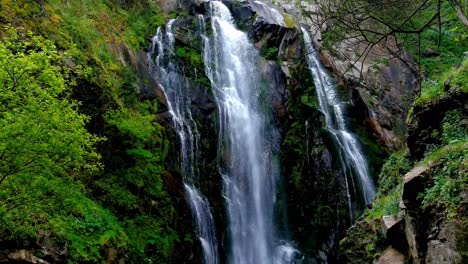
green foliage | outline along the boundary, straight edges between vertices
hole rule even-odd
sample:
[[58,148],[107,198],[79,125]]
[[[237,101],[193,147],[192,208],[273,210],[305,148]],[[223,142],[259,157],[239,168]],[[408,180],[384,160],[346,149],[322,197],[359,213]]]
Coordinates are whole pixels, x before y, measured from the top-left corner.
[[5,22],[39,33],[52,41],[69,56],[65,59],[75,75],[90,81],[99,86],[111,97],[117,102],[120,103],[124,80],[126,71],[120,60],[125,59],[126,50],[132,51],[147,48],[147,36],[154,33],[156,27],[163,24],[166,16],[159,12],[159,6],[153,1],[145,0],[123,5],[123,1],[89,0],[77,1],[64,1],[58,0],[40,1],[20,0],[22,1],[2,0],[0,11],[0,25]]
[[420,163],[420,166],[435,166],[431,172],[432,182],[428,187],[425,192],[420,194],[424,206],[434,205],[445,206],[450,217],[457,216],[457,210],[461,205],[462,201],[461,194],[468,186],[468,145],[467,130],[463,121],[464,117],[460,109],[447,112],[442,125],[442,141],[446,144],[434,150]]
[[371,255],[375,254],[376,247],[375,243],[370,243],[366,245],[366,252],[370,254]]
[[[461,23],[457,17],[454,10],[447,1],[443,1],[441,7],[441,12],[442,20],[440,42],[439,41],[439,35],[437,31],[437,25],[433,25],[430,30],[424,31],[421,35],[421,50],[424,54],[429,51],[437,51],[440,55],[435,57],[425,56],[421,57],[421,64],[428,78],[434,80],[438,81],[441,75],[444,71],[449,70],[454,66],[459,65],[463,60],[463,52],[467,50],[468,46],[468,39],[464,36],[466,33],[465,27]],[[417,54],[415,45],[411,45],[408,42],[408,47],[415,54]],[[434,4],[429,9],[435,9]]]
[[55,238],[67,241],[71,259],[75,261],[97,261],[100,257],[100,249],[105,246],[113,246],[120,249],[126,247],[126,238],[122,228],[112,214],[87,197],[84,188],[77,179],[85,175],[91,175],[101,171],[100,156],[95,149],[95,145],[101,139],[90,134],[85,128],[87,117],[78,113],[75,108],[77,103],[66,99],[70,82],[65,79],[66,72],[60,65],[62,58],[51,42],[30,34],[26,40],[19,40],[14,30],[10,30],[11,38],[4,39],[0,44],[0,82],[4,84],[0,88],[0,151],[1,155],[0,164],[0,218],[3,222],[0,233],[3,238],[25,243],[38,237],[41,230],[49,230]]
[[[426,30],[421,33],[421,48],[422,56],[420,60],[423,78],[421,93],[420,97],[416,100],[416,104],[422,104],[434,100],[440,99],[445,97],[444,85],[449,79],[451,89],[460,89],[467,93],[468,73],[468,61],[463,55],[468,48],[468,39],[466,36],[466,29],[456,16],[455,12],[447,1],[443,1],[441,8],[442,21],[440,37],[436,25],[432,26],[429,30]],[[418,55],[418,45],[414,45],[417,41],[417,36],[413,35],[404,35],[403,42],[412,54]],[[437,56],[425,56],[429,52],[436,52]],[[429,9],[435,9],[431,5]]]
[[400,151],[400,152],[393,153],[390,157],[389,156],[382,167],[379,177],[379,192],[383,193],[387,193],[394,188],[398,186],[401,182],[403,177],[411,168],[411,164],[409,160],[407,151]]
[[382,167],[379,177],[379,185],[378,192],[374,200],[372,209],[366,210],[365,214],[366,216],[366,220],[378,219],[385,215],[396,215],[399,210],[399,203],[402,191],[403,176],[411,169],[411,164],[409,160],[407,151],[402,151],[391,154],[390,158],[389,156]]
[[304,96],[301,96],[301,102],[305,105],[312,108],[312,109],[316,109],[317,111],[318,107],[317,102],[312,98],[306,95],[302,95]]
[[261,48],[260,52],[262,57],[268,60],[276,60],[277,58],[278,52],[278,48],[276,47],[267,47],[267,45],[265,45]]
[[442,136],[444,143],[449,144],[464,140],[468,140],[468,130],[466,126],[463,121],[464,117],[460,109],[456,109],[458,110],[453,110],[448,112],[445,117],[443,121],[443,131]]
[[[135,263],[164,263],[173,252],[174,244],[178,242],[178,234],[173,230],[176,214],[163,182],[164,162],[168,149],[168,141],[163,137],[164,131],[155,120],[157,105],[151,101],[140,102],[135,88],[136,74],[129,66],[136,59],[135,50],[147,48],[147,36],[154,33],[157,26],[164,24],[167,15],[160,13],[157,2],[146,0],[141,1],[99,0],[65,1],[0,0],[0,25],[11,24],[18,30],[1,31],[1,36],[12,36],[13,41],[4,41],[0,46],[0,80],[6,85],[1,87],[0,104],[0,158],[4,150],[9,159],[0,159],[0,173],[6,172],[13,175],[0,184],[0,218],[5,224],[0,225],[1,241],[12,240],[26,248],[30,243],[44,238],[44,233],[49,234],[54,243],[67,248],[71,263],[99,263],[104,260],[103,249],[112,247]],[[83,93],[87,106],[67,98],[77,93]],[[107,142],[88,133],[86,125],[106,137]],[[35,37],[25,34],[27,29],[45,38]],[[92,115],[92,120],[78,113],[78,109]],[[72,91],[66,87],[76,85]],[[202,62],[199,56],[194,61]],[[94,148],[99,145],[99,154]],[[16,173],[20,167],[26,168]],[[189,58],[195,58],[191,52]]]
[[[165,236],[161,236],[161,234],[167,233],[168,229],[164,225],[162,220],[158,217],[139,216],[126,222],[127,230],[130,241],[130,245],[133,249],[131,259],[136,263],[142,259],[147,263],[160,263],[164,261],[169,262],[175,241],[178,239],[176,234],[174,232],[170,232]],[[148,254],[148,252],[161,252],[156,255],[154,254]]]
[[193,48],[184,45],[182,46],[177,46],[175,49],[175,53],[178,58],[178,62],[182,64],[182,68],[187,68],[189,69],[184,71],[185,77],[199,85],[207,87],[207,89],[211,89],[211,83],[209,79],[205,76],[204,72],[204,68],[203,59],[199,51]]
[[67,172],[82,172],[86,170],[93,172],[99,171],[99,156],[94,149],[94,145],[100,139],[88,133],[84,126],[88,118],[75,111],[76,103],[62,98],[67,93],[66,82],[57,64],[59,63],[60,57],[51,42],[42,39],[38,37],[31,36],[30,40],[23,42],[14,37],[0,42],[0,80],[3,84],[0,88],[0,113],[1,121],[0,136],[1,140],[0,151],[2,153],[0,178],[22,174],[36,174],[55,175]]
[[61,183],[60,187],[63,188],[62,192],[68,192],[63,198],[62,208],[55,208],[57,213],[51,216],[51,223],[53,232],[57,234],[63,239],[70,242],[68,248],[72,259],[78,261],[90,261],[97,262],[102,258],[100,250],[105,247],[114,247],[120,250],[127,250],[128,239],[121,225],[113,214],[103,208],[98,204],[83,195],[83,190],[66,188],[67,184]]
[[381,232],[380,218],[375,220],[359,221],[347,230],[346,237],[340,241],[340,249],[343,255],[344,255],[353,263],[371,263],[379,256],[379,252],[381,252],[388,246]]
[[420,196],[425,206],[433,205],[444,206],[448,213],[449,217],[455,217],[457,214],[457,210],[462,204],[462,192],[468,188],[468,140],[464,140],[441,148],[435,151],[423,161],[423,164],[436,161],[440,164],[435,167],[431,174],[433,178],[433,183],[427,188],[425,192],[420,194]]
[[400,184],[392,189],[386,194],[378,194],[374,200],[373,204],[373,208],[365,211],[366,220],[379,219],[386,215],[396,215],[399,210],[399,204],[402,192],[402,185]]
[[[453,91],[460,91],[464,93],[468,93],[468,89],[467,85],[468,81],[468,59],[465,59],[461,66],[455,69],[450,68],[446,70],[439,76],[436,76],[437,80],[429,79],[425,80],[422,85],[421,95],[416,99],[416,104],[423,104],[434,100],[438,100],[447,97],[447,92]],[[446,86],[450,87],[448,91],[445,88]]]
[[133,139],[142,142],[146,142],[150,140],[156,131],[155,127],[152,124],[154,117],[149,114],[144,115],[138,111],[133,111],[127,108],[124,108],[120,111],[112,111],[108,112],[108,116],[107,120],[109,125],[115,126],[123,133],[129,135]]
[[[130,239],[129,246],[132,261],[137,262],[143,261],[147,262],[164,260],[168,261],[178,237],[169,224],[173,221],[174,211],[169,197],[164,188],[162,177],[164,170],[164,160],[167,154],[168,142],[163,136],[163,129],[155,121],[152,112],[157,109],[148,100],[134,105],[134,109],[125,108],[108,112],[106,119],[109,126],[115,127],[124,138],[123,143],[126,150],[124,158],[127,164],[131,161],[132,166],[123,166],[115,165],[112,174],[96,182],[104,193],[102,200],[116,211],[125,210],[135,216],[127,216],[125,220],[125,230]],[[143,215],[142,211],[147,211]]]
[[188,47],[177,47],[175,51],[176,55],[181,58],[186,60],[189,61],[190,64],[194,66],[200,65],[203,61],[201,56],[199,52],[192,48]]

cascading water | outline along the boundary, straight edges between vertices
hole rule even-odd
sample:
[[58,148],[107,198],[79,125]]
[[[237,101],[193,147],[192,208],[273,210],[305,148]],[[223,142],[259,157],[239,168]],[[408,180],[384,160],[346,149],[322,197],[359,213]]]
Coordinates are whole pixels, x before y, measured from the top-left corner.
[[246,34],[236,28],[230,12],[224,4],[218,1],[210,1],[212,35],[209,39],[204,33],[204,58],[206,74],[211,81],[213,92],[217,101],[219,120],[219,140],[218,144],[219,170],[224,182],[224,190],[227,208],[229,243],[229,263],[244,264],[262,264],[291,263],[298,252],[286,242],[278,239],[273,219],[276,197],[276,183],[278,176],[278,172],[273,160],[275,141],[272,136],[271,122],[259,107],[259,94],[261,90],[261,79],[258,70],[258,63],[260,58],[258,52],[250,42]]
[[203,252],[204,263],[209,264],[214,264],[218,263],[218,252],[214,221],[210,209],[208,201],[196,187],[197,179],[199,175],[198,170],[196,166],[199,154],[198,142],[200,137],[193,119],[191,109],[191,96],[190,96],[186,78],[180,73],[174,63],[174,36],[172,31],[172,27],[175,20],[171,20],[167,25],[165,35],[159,27],[156,34],[152,39],[152,43],[148,56],[148,60],[150,64],[150,71],[159,83],[167,99],[168,109],[173,121],[173,126],[177,133],[180,143],[180,168],[184,176],[184,183],[186,198],[190,206],[193,218],[196,228],[196,232],[201,244]]
[[[351,199],[350,190],[356,190],[353,178],[348,176],[350,173],[356,176],[359,185],[357,187],[363,202],[367,205],[371,202],[375,194],[375,188],[369,173],[367,162],[360,147],[359,141],[355,135],[349,131],[345,120],[343,103],[339,98],[336,89],[334,81],[320,61],[318,52],[315,50],[310,33],[302,27],[303,35],[307,53],[307,59],[314,82],[321,112],[325,115],[326,128],[333,138],[335,142],[343,164],[343,168],[346,174],[345,179],[348,191],[351,218],[354,210],[351,207]],[[351,179],[351,183],[354,187],[349,186],[347,178]]]

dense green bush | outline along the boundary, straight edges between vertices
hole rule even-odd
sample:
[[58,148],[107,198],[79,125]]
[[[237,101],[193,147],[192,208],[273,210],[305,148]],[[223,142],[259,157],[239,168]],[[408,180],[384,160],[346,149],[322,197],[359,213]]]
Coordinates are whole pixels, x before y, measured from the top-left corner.
[[20,40],[14,30],[10,29],[10,37],[0,42],[0,82],[4,84],[0,88],[0,157],[0,218],[3,223],[0,229],[0,236],[4,240],[12,240],[19,244],[28,244],[38,239],[40,232],[49,231],[55,239],[67,241],[71,259],[77,261],[98,261],[100,257],[100,248],[112,246],[121,249],[126,248],[127,238],[116,218],[108,211],[86,196],[86,190],[78,180],[83,175],[92,175],[101,172],[100,155],[96,152],[95,144],[102,139],[90,134],[85,127],[88,118],[77,112],[77,102],[67,99],[70,82],[65,79],[66,70],[60,64],[62,59],[52,42],[30,34],[25,38]]
[[[164,185],[164,163],[169,147],[163,128],[156,122],[157,104],[151,101],[141,102],[135,88],[137,80],[135,71],[130,64],[134,58],[132,52],[147,47],[147,36],[154,33],[157,26],[164,24],[166,15],[160,13],[158,4],[153,1],[110,1],[100,0],[66,1],[0,0],[0,26],[10,25],[16,29],[0,31],[0,35],[8,38],[0,43],[0,79],[5,85],[1,87],[0,102],[0,179],[7,175],[0,185],[0,247],[11,242],[27,249],[48,238],[67,253],[65,257],[72,262],[100,263],[104,259],[105,249],[115,248],[120,257],[128,258],[132,263],[164,263],[169,261],[180,235],[174,231],[177,215]],[[73,100],[77,95],[84,103]],[[101,136],[91,135],[86,128]],[[79,113],[88,113],[91,117]]]
[[378,188],[378,192],[374,200],[372,209],[367,210],[365,213],[367,220],[379,218],[385,215],[396,215],[399,210],[399,203],[402,191],[403,177],[411,168],[411,163],[409,159],[407,151],[394,152],[390,157],[388,157],[383,166],[379,175]]
[[432,178],[432,182],[425,191],[420,196],[425,206],[434,205],[440,205],[445,207],[450,217],[456,216],[458,208],[462,205],[462,193],[468,186],[468,133],[467,128],[463,121],[464,117],[460,109],[447,112],[442,125],[443,131],[441,136],[445,145],[431,152],[421,163],[425,165],[437,164],[431,173]]

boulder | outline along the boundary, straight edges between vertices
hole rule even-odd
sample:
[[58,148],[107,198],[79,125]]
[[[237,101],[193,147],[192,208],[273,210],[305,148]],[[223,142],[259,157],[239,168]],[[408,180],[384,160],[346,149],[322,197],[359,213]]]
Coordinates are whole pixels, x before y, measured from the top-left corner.
[[436,238],[432,240],[428,241],[427,248],[427,252],[425,260],[427,264],[456,264],[467,263],[468,259],[466,249],[461,245],[466,243],[467,233],[466,226],[464,231],[460,225],[457,225],[454,221],[450,221],[443,224]]
[[405,229],[405,223],[404,218],[396,218],[393,216],[382,216],[382,233],[386,239],[387,243],[393,247],[401,252],[407,253],[408,248],[408,244],[406,240]]
[[411,258],[414,264],[419,264],[421,263],[421,259],[422,253],[421,244],[419,243],[420,239],[420,234],[418,229],[417,228],[417,217],[413,214],[411,212],[407,211],[405,215],[405,234],[409,249],[409,255]]
[[286,28],[292,28],[296,27],[294,22],[292,26],[287,20],[286,22],[284,14],[280,13],[276,8],[273,8],[262,2],[258,1],[252,1],[250,5],[252,9],[252,10],[258,14],[257,20],[258,20],[264,23],[269,24],[275,25]]
[[402,197],[403,202],[406,207],[414,206],[414,202],[416,201],[417,197],[420,192],[424,191],[424,184],[426,180],[424,177],[424,175],[430,168],[429,164],[425,166],[419,166],[414,168],[410,171],[404,176],[404,181]]
[[19,249],[19,250],[12,251],[8,253],[5,257],[0,257],[0,262],[7,263],[22,263],[41,264],[49,264],[50,262],[44,260],[34,255],[35,251],[23,249]]
[[388,247],[379,258],[375,263],[376,264],[405,264],[406,262],[405,254],[404,256],[402,253],[395,249],[391,247]]

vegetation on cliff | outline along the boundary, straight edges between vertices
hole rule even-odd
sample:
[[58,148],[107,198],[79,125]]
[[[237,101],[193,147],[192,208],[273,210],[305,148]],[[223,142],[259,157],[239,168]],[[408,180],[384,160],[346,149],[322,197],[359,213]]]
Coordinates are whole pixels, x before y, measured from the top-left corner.
[[148,45],[146,37],[154,32],[157,26],[163,24],[166,17],[152,1],[38,1],[26,0],[18,1],[2,0],[0,4],[0,35],[4,38],[0,43],[0,80],[1,84],[0,132],[0,253],[5,254],[21,249],[27,249],[37,256],[52,262],[63,261],[97,263],[107,260],[126,259],[136,263],[152,262],[164,263],[172,258],[175,243],[190,242],[189,227],[180,226],[176,198],[169,196],[165,182],[168,178],[166,160],[169,149],[168,135],[156,119],[159,108],[155,100],[141,100],[137,93],[137,76],[135,58],[137,50],[144,50]]
[[[382,44],[394,56],[401,57],[406,51],[410,52],[414,61],[407,61],[419,77],[419,92],[408,114],[407,123],[407,144],[401,145],[384,163],[379,176],[378,192],[371,208],[365,211],[362,220],[349,230],[346,238],[341,244],[345,261],[360,263],[367,263],[378,257],[393,242],[381,230],[385,230],[385,218],[391,216],[406,223],[407,248],[399,249],[407,257],[417,262],[424,258],[429,263],[435,263],[428,249],[446,224],[452,222],[462,226],[467,223],[465,194],[468,189],[466,140],[468,135],[466,109],[466,100],[468,81],[467,55],[468,45],[467,25],[463,24],[466,13],[458,13],[465,8],[463,1],[398,1],[392,2],[380,1],[364,4],[358,9],[351,4],[363,1],[332,1],[331,6],[323,7],[325,17],[329,19],[330,27],[324,35],[325,48],[333,48],[336,43],[348,39],[356,38],[367,46],[365,54],[357,54],[356,61],[366,59],[372,48]],[[451,245],[443,245],[461,256],[466,253],[455,240]],[[460,257],[446,261],[461,261]],[[332,8],[338,8],[338,12],[331,13]],[[416,239],[412,241],[409,234],[415,235]],[[405,5],[405,9],[401,10],[401,4]]]

